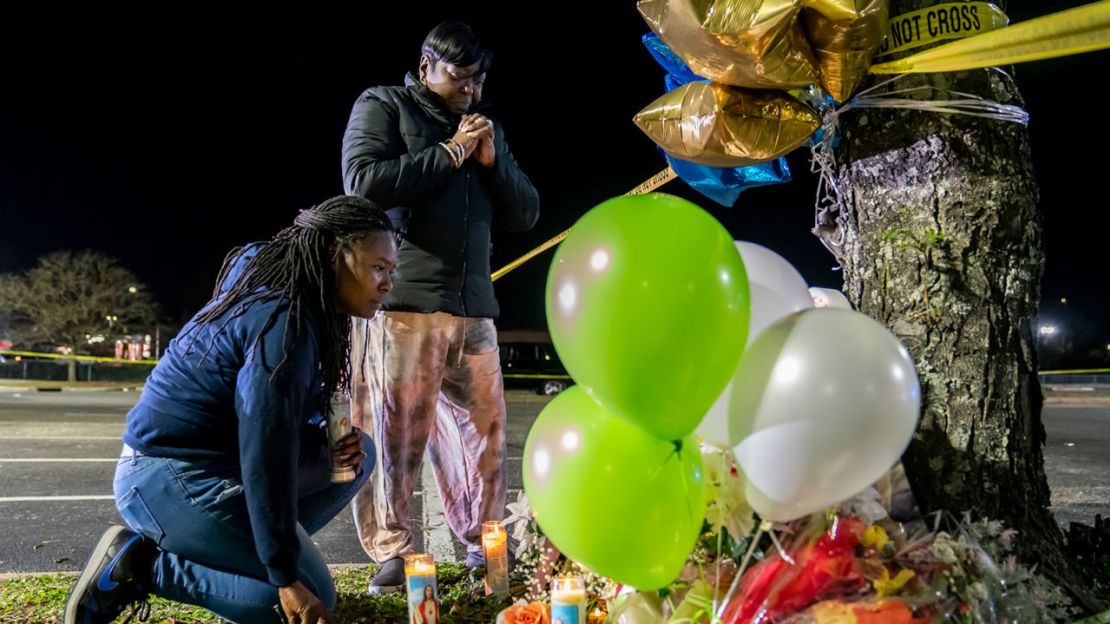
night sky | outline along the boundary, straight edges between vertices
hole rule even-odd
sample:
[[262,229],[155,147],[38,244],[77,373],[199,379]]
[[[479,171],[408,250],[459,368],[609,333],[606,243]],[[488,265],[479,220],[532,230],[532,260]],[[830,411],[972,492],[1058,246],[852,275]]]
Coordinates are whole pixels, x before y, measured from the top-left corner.
[[[532,233],[494,236],[494,267],[499,266],[565,228],[596,203],[630,189],[666,165],[652,144],[631,122],[631,116],[663,92],[662,72],[639,43],[647,28],[630,1],[528,5],[526,13],[509,3],[411,3],[409,10],[382,12],[378,2],[361,2],[357,9],[331,13],[300,8],[247,19],[217,14],[67,15],[65,24],[44,19],[6,20],[0,59],[0,273],[28,269],[39,256],[55,250],[88,248],[116,256],[148,285],[173,319],[185,318],[205,302],[224,254],[233,246],[264,238],[291,222],[297,210],[342,192],[339,145],[353,100],[368,86],[398,83],[416,67],[423,35],[442,18],[464,19],[481,30],[496,56],[485,89],[517,158],[540,191],[544,212]],[[1102,101],[1093,96],[1110,60],[1110,51],[1017,66],[1016,76],[1030,112],[1034,163],[1040,185],[1047,265],[1043,288],[1044,317],[1059,321],[1094,347],[1110,344],[1110,292],[1104,270],[1110,219],[1105,193]],[[691,198],[715,214],[736,237],[768,245],[794,263],[812,285],[840,287],[834,261],[812,234],[814,179],[809,173],[808,149],[790,154],[793,183],[747,191],[733,208],[723,209],[674,180],[662,190]],[[503,329],[543,327],[543,294],[549,252],[498,283]],[[1009,14],[1016,22],[1081,2],[1015,3]]]

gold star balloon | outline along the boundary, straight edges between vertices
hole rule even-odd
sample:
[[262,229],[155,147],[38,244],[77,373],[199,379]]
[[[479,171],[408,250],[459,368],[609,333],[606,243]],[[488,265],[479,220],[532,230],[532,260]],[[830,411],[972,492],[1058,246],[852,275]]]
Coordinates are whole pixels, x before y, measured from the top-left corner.
[[679,159],[716,167],[739,167],[769,161],[787,153],[800,145],[820,126],[821,118],[814,109],[781,91],[744,89],[700,81],[688,84],[662,96],[635,116],[635,124],[666,152]]
[[798,18],[802,7],[802,0],[639,0],[637,7],[651,28],[696,74],[720,83],[742,87],[772,89],[807,86],[818,81],[812,54]]
[[814,53],[820,73],[821,83],[826,92],[839,102],[843,102],[851,95],[867,73],[873,58],[884,38],[887,27],[887,0],[804,0],[802,23]]

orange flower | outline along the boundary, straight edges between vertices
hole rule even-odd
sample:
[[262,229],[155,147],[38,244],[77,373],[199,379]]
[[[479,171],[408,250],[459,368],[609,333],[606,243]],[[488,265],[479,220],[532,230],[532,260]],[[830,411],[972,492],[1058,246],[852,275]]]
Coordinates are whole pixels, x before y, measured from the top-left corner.
[[861,603],[848,603],[832,600],[819,603],[810,609],[810,613],[817,624],[923,624],[929,620],[925,618],[921,619],[914,618],[912,612],[902,600],[893,599],[875,602]]
[[536,602],[523,605],[514,605],[507,608],[504,612],[504,618],[505,624],[550,624],[550,617],[547,604]]

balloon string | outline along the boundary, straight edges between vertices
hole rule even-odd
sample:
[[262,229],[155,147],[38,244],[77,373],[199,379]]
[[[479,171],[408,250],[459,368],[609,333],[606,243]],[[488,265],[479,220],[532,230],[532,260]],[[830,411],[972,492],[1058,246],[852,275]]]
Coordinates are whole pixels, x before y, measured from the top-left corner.
[[[1000,103],[975,95],[928,85],[895,88],[893,84],[910,74],[901,74],[879,81],[838,107],[823,107],[822,138],[811,145],[811,171],[819,175],[816,191],[814,232],[825,247],[836,257],[838,250],[845,243],[847,214],[844,194],[837,181],[837,168],[833,146],[839,128],[840,118],[846,111],[873,108],[901,109],[935,113],[971,116],[1028,125],[1029,114],[1020,106]],[[937,95],[941,99],[921,99],[910,95],[923,96]],[[995,67],[991,69],[1006,74]],[[888,87],[884,93],[878,91]]]
[[791,565],[796,565],[795,561],[783,547],[774,532],[772,531],[768,534],[782,559]]
[[720,598],[719,594],[720,582],[720,566],[722,551],[722,523],[719,521],[715,527],[717,534],[717,550],[715,564],[716,571],[714,578],[714,594],[712,604],[712,613],[716,613],[718,604]]
[[666,466],[667,463],[674,457],[681,459],[681,452],[683,447],[682,440],[675,440],[671,442],[674,446],[674,449],[666,456],[650,477],[651,480],[654,480]]
[[[674,441],[675,448],[663,461],[653,474],[651,478],[653,480],[658,476],[672,457],[677,457],[681,464],[681,454],[683,447],[681,439]],[[695,510],[692,505],[687,479],[683,478],[681,482],[689,516],[697,521]]]
[[[722,530],[724,519],[724,510],[720,507],[717,511],[718,522],[715,528],[717,532],[717,554],[715,562],[715,566],[716,570],[714,578],[714,595],[712,605],[712,613],[717,613],[717,607],[719,602],[721,550],[722,550]],[[731,468],[731,463],[728,459],[725,449],[716,448],[716,451],[720,453],[722,462],[721,463],[722,468],[720,477],[722,481],[725,479],[724,475],[726,470]],[[720,506],[720,500],[716,502]],[[720,487],[717,492],[720,493]]]
[[759,526],[755,535],[753,536],[748,548],[727,593],[725,600],[716,611],[715,618],[720,619],[730,603],[734,598],[739,585],[745,571],[754,553],[756,546],[764,533],[770,533],[774,540],[774,535],[771,531],[772,525],[770,521],[764,520]]

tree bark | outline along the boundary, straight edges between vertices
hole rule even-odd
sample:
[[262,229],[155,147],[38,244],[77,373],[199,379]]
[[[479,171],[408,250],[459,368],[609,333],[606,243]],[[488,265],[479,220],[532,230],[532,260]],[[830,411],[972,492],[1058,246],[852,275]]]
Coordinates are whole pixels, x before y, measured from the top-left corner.
[[[1090,611],[1099,607],[1063,557],[1064,537],[1051,512],[1042,449],[1046,437],[1041,418],[1042,399],[1034,340],[1044,262],[1038,199],[1026,127],[1013,122],[901,109],[858,109],[840,116],[840,146],[834,151],[840,225],[815,229],[842,265],[846,293],[859,311],[887,325],[913,353],[922,386],[922,417],[914,439],[903,459],[915,498],[923,512],[942,511],[999,519],[1020,532],[1021,554],[1068,591]],[[1021,106],[1021,99],[1013,80],[1000,70],[987,70],[907,76],[894,83],[899,88],[926,85]],[[936,2],[892,0],[891,15],[898,15]],[[959,97],[936,91],[921,99],[942,99]]]

